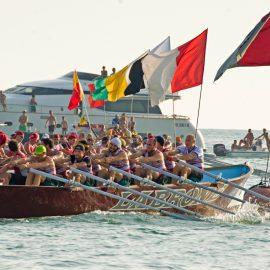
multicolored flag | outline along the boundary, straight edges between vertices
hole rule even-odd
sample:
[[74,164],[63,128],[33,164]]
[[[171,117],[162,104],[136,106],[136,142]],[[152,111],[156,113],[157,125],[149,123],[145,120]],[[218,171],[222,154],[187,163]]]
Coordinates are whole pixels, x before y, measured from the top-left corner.
[[88,101],[90,108],[94,108],[101,107],[105,105],[105,101],[103,100],[93,100],[92,95],[92,94],[95,90],[95,85],[93,84],[89,84],[88,86],[90,93],[89,98],[88,96]]
[[126,66],[122,69],[116,73],[108,77],[97,80],[94,80],[95,90],[92,94],[93,100],[106,100],[114,102],[125,96],[135,94],[139,92],[143,83],[143,73],[141,60],[148,54],[146,52],[130,64]]
[[218,80],[223,74],[226,70],[231,68],[245,66],[266,66],[270,65],[270,13],[269,13],[263,17],[250,33],[249,33],[241,44],[223,64],[219,69],[215,77],[214,81]]
[[149,53],[142,61],[142,65],[150,96],[151,102],[151,106],[157,105],[165,99],[165,95],[171,93],[197,86],[202,84],[203,79],[206,45],[208,29],[207,29],[195,38],[171,51],[159,54]]
[[74,108],[78,107],[81,102],[82,101],[83,101],[85,97],[84,98],[84,93],[78,77],[76,70],[75,69],[73,76],[73,90],[71,98],[69,104],[68,108],[69,110],[73,110]]

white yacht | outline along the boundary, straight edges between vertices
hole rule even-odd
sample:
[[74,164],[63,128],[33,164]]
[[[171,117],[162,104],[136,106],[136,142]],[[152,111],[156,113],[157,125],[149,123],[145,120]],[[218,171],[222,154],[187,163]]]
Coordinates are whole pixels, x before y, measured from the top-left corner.
[[[72,93],[72,85],[73,71],[59,78],[52,80],[38,81],[20,84],[12,88],[8,89],[4,92],[7,98],[7,112],[0,111],[0,124],[7,121],[12,122],[12,126],[1,126],[1,129],[10,134],[19,128],[18,118],[25,109],[29,118],[29,131],[37,131],[41,133],[47,132],[45,125],[50,110],[53,111],[59,123],[61,122],[62,116],[65,116],[70,126],[74,123],[78,123],[80,118],[79,116],[80,110],[69,111],[67,107]],[[144,89],[137,94],[132,96],[128,96],[116,102],[106,102],[104,107],[92,109],[88,106],[88,84],[101,75],[79,72],[77,73],[85,93],[87,110],[91,124],[103,124],[110,125],[116,114],[126,113],[127,117],[134,116],[136,123],[136,130],[140,133],[146,133],[150,132],[157,135],[167,134],[174,138],[174,129],[176,135],[184,137],[188,134],[195,134],[195,128],[188,116],[181,116],[181,101],[180,96],[174,97],[175,107],[175,117],[173,117],[173,96],[167,96],[165,101],[158,106],[152,107],[148,106],[149,102],[148,92]],[[31,112],[29,104],[32,96],[34,94],[37,102],[36,112]],[[197,133],[197,144],[205,150],[205,143],[199,130]],[[59,127],[59,134],[61,130]]]

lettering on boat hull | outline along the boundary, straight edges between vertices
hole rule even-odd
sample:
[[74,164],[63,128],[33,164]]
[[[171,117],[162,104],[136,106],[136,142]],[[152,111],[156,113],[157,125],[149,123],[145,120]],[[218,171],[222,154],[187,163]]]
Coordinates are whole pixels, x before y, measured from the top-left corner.
[[[184,207],[196,205],[201,204],[193,200],[178,194],[176,194],[166,190],[148,190],[140,192],[142,193],[175,205],[180,207]],[[186,194],[192,196],[192,197],[209,203],[214,201],[221,196],[217,194],[198,187],[193,188],[188,190],[184,189],[175,189],[175,190]],[[159,202],[145,198],[142,196],[136,196],[130,192],[121,192],[121,196],[128,199],[148,205],[153,207],[165,209],[166,208],[172,208]],[[109,209],[111,211],[125,211],[140,210],[144,210],[144,208],[127,202],[118,201],[116,205]],[[227,185],[221,185],[223,186],[218,188],[218,191],[222,192],[226,189]]]

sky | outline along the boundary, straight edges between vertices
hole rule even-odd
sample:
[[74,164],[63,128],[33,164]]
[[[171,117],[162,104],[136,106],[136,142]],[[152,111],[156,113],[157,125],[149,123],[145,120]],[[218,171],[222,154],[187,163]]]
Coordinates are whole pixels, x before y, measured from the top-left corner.
[[[223,1],[205,0],[69,0],[8,0],[0,0],[0,31],[1,35],[0,44],[0,89],[6,89],[24,82],[51,79],[56,78],[75,69],[86,72],[99,73],[104,64],[110,73],[113,66],[118,70],[125,66],[147,50],[153,48],[168,36],[170,36],[172,49],[190,40],[208,28],[208,36],[205,67],[199,123],[199,128],[248,129],[261,129],[265,127],[270,129],[270,121],[268,115],[270,96],[270,67],[250,67],[230,69],[217,81],[213,83],[217,70],[265,14],[270,11],[269,0],[229,0]],[[197,118],[200,87],[195,87],[181,92],[181,114],[190,116],[195,124]]]

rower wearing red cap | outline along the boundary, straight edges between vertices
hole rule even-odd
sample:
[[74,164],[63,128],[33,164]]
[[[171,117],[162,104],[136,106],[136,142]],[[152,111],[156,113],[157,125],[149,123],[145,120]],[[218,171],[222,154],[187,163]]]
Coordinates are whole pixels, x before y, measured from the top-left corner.
[[64,154],[69,155],[73,154],[74,148],[75,145],[78,139],[78,135],[75,133],[70,133],[67,137],[67,142],[62,145],[63,146],[63,150],[62,150]]
[[18,142],[19,150],[25,154],[27,154],[27,153],[24,148],[24,144],[23,146],[22,142],[24,138],[24,132],[23,132],[19,130],[20,131],[16,131],[14,137],[14,139]]
[[36,147],[39,140],[39,134],[37,133],[32,133],[29,138],[29,142],[28,140],[24,145],[24,148],[28,156],[29,155],[33,155]]

